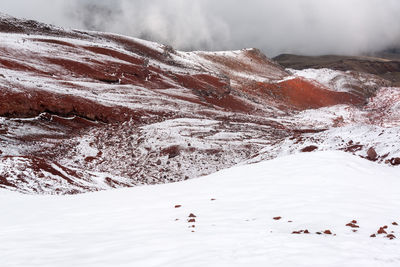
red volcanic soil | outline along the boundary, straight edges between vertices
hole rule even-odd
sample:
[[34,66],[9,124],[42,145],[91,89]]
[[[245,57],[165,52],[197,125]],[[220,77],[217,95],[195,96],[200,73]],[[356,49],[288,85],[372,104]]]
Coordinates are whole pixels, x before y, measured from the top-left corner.
[[366,99],[348,92],[338,92],[332,91],[317,83],[301,78],[296,78],[276,83],[265,83],[259,82],[252,84],[251,89],[253,92],[260,93],[290,108],[294,108],[302,110],[316,108],[331,106],[341,104],[361,105],[365,103]]
[[9,59],[4,59],[0,58],[0,65],[3,69],[4,68],[11,70],[20,71],[32,72],[41,75],[39,74],[44,75],[48,74],[48,73],[41,71],[31,66],[24,64],[21,63],[15,60]]
[[70,95],[57,94],[44,91],[39,91],[34,89],[30,90],[28,95],[24,92],[18,92],[0,91],[0,96],[2,100],[0,104],[0,116],[13,117],[33,117],[45,112],[67,117],[75,115],[83,118],[105,122],[125,121],[129,118],[134,118],[138,120],[142,114],[140,111],[135,111],[122,107],[111,107],[99,104],[98,102],[91,101],[83,98]]

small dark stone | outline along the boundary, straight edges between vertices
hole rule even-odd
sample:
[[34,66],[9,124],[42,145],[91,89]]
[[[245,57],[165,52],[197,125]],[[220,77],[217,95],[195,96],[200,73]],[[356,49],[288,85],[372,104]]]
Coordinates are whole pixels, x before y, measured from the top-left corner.
[[378,154],[377,153],[373,147],[371,147],[367,152],[367,158],[372,161],[374,161],[378,158]]
[[301,152],[312,152],[318,149],[318,147],[316,146],[311,145],[313,146],[309,146],[302,149]]
[[385,236],[391,240],[395,239],[396,237],[396,236],[392,234],[387,234],[389,235]]
[[397,166],[400,165],[400,158],[396,157],[398,158],[392,158],[390,161],[390,162],[393,166]]
[[379,227],[381,228],[376,232],[379,234],[387,234],[387,233],[384,229],[383,227]]

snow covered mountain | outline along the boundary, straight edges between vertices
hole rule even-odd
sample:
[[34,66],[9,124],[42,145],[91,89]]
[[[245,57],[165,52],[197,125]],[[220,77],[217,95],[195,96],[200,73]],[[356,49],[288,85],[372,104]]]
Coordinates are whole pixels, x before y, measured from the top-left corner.
[[400,198],[400,90],[396,82],[385,78],[397,75],[370,72],[371,66],[363,61],[362,70],[321,67],[319,60],[317,68],[284,68],[255,49],[213,52],[181,52],[168,46],[114,34],[63,29],[50,25],[0,15],[0,215],[0,266],[217,266],[400,266],[399,248]]
[[148,184],[160,184],[190,179],[209,174],[239,164],[253,163],[286,155],[312,151],[341,150],[387,165],[400,165],[400,90],[382,77],[360,72],[324,69],[290,70],[265,57],[258,49],[220,52],[180,52],[168,46],[108,33],[67,30],[33,21],[22,20],[0,15],[0,187],[24,193],[55,194],[71,194]]

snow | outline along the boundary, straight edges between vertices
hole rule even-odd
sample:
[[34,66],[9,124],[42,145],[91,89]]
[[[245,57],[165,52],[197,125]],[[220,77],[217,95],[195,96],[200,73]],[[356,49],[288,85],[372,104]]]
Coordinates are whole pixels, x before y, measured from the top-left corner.
[[[341,75],[344,75],[345,73],[341,71],[338,71],[324,68],[322,69],[310,69],[298,70],[290,69],[291,73],[296,76],[301,77],[308,79],[315,80],[324,85],[328,87],[330,86],[332,80]],[[339,85],[334,88],[338,90],[339,91],[346,91],[348,90],[343,90],[343,82],[345,83],[348,81],[343,79]]]
[[217,75],[224,74],[230,77],[233,83],[237,80],[242,81],[249,81],[267,82],[281,79],[288,74],[288,73],[275,66],[272,62],[268,61],[270,65],[269,68],[265,68],[265,65],[259,65],[246,54],[254,49],[241,49],[243,50],[212,52],[199,51],[191,52],[178,52],[179,57],[173,58],[177,61],[188,67],[192,67],[194,69],[206,70]]
[[[387,230],[399,235],[399,227],[390,223],[400,220],[400,178],[398,169],[376,164],[342,152],[318,152],[293,155],[251,165],[238,166],[208,176],[179,183],[153,186],[147,186],[71,196],[34,196],[0,191],[0,209],[2,216],[0,223],[0,250],[1,266],[225,266],[400,266],[400,244],[398,239],[390,240],[380,235],[375,238],[368,237],[384,225],[389,225]],[[357,220],[360,227],[357,233],[345,225],[352,220]],[[291,231],[309,229],[310,235],[293,235]],[[314,232],[330,229],[335,235],[318,235]],[[196,214],[195,223],[186,222],[190,213]],[[277,216],[281,216],[282,220],[272,220]],[[174,205],[183,205],[179,209]]]
[[302,69],[304,70],[287,69],[292,75],[284,78],[282,81],[290,80],[299,77],[318,82],[319,84],[324,85],[327,89],[338,92],[350,92],[354,91],[354,87],[377,87],[379,82],[375,76],[369,74],[361,73],[353,73],[350,71],[341,71],[324,68],[320,69]]

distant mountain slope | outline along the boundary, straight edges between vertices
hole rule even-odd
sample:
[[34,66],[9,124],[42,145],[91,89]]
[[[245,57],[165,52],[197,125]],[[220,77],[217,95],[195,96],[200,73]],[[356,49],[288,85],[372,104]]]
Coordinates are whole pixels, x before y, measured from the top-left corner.
[[354,71],[367,73],[377,75],[392,82],[394,86],[400,86],[400,59],[392,54],[388,53],[383,53],[372,56],[338,56],[334,55],[318,56],[304,56],[285,54],[280,55],[274,58],[278,63],[288,68],[299,69],[297,70],[312,68],[316,69],[325,68],[344,71]]

